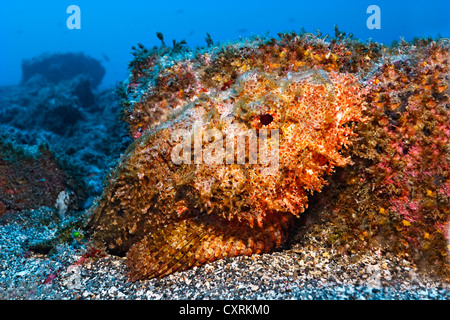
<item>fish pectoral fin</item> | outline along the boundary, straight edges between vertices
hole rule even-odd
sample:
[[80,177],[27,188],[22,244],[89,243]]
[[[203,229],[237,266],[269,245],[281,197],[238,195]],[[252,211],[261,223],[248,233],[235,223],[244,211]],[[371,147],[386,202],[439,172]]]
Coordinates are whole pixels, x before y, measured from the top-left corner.
[[177,271],[181,271],[223,258],[272,251],[279,243],[272,232],[273,226],[263,229],[250,227],[234,221],[221,221],[214,217],[207,217],[202,219],[196,218],[178,221],[153,232],[131,247],[127,254],[127,264],[129,271],[129,280],[133,281],[158,277],[163,277]]

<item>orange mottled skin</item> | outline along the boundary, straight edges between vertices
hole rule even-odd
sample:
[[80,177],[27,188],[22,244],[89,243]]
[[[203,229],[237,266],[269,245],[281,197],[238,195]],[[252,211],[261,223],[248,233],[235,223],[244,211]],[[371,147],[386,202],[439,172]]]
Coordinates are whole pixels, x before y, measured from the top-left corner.
[[[160,111],[154,125],[146,124],[147,129],[129,148],[111,177],[102,197],[93,209],[93,216],[88,226],[96,239],[103,241],[112,253],[127,254],[131,280],[159,277],[226,257],[268,252],[278,249],[286,240],[294,220],[307,206],[308,194],[320,191],[325,182],[324,177],[333,172],[334,166],[345,166],[352,162],[339,152],[349,145],[353,132],[354,123],[362,120],[361,88],[356,78],[351,74],[309,69],[283,76],[258,70],[247,71],[236,77],[232,83],[206,92],[199,84],[199,94],[183,105]],[[213,128],[220,131],[225,142],[235,135],[245,134],[251,129],[256,133],[262,129],[279,130],[279,167],[271,174],[260,174],[267,164],[237,164],[173,163],[171,156],[172,149],[179,141],[172,141],[172,135],[176,130],[183,129],[192,134],[195,128],[202,134]],[[211,143],[203,140],[201,146],[204,151]],[[261,117],[269,114],[272,121],[261,121]]]

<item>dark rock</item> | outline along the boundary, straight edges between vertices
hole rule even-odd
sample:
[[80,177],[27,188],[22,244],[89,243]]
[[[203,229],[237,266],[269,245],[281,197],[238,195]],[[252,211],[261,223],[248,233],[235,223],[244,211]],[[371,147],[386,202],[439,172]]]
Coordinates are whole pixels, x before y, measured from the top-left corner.
[[99,110],[96,108],[95,101],[95,96],[91,89],[91,85],[89,79],[83,77],[79,79],[76,79],[79,81],[74,81],[74,85],[72,93],[77,97],[83,108],[84,109],[90,111],[94,111]]

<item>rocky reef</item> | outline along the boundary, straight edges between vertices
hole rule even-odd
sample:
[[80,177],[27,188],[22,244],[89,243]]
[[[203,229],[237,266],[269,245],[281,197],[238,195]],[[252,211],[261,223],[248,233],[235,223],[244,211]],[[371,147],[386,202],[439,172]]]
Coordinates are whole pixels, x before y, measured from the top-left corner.
[[53,207],[59,210],[61,214],[65,214],[66,211],[81,210],[87,197],[87,190],[86,186],[83,182],[80,171],[56,158],[54,154],[47,148],[43,144],[39,147],[32,148],[9,141],[4,137],[0,137],[0,216],[9,213],[19,212],[24,210],[37,209],[43,206]]
[[[91,197],[101,192],[104,173],[120,154],[132,138],[127,139],[124,125],[119,121],[120,107],[113,89],[100,90],[95,89],[96,83],[92,84],[92,76],[100,77],[97,82],[101,81],[104,70],[98,61],[82,54],[45,54],[24,63],[31,69],[37,71],[28,77],[24,77],[21,84],[0,87],[0,131],[12,145],[37,146],[42,145],[54,153],[55,157],[63,159],[67,165],[82,171],[81,178],[86,185],[86,192]],[[56,69],[55,64],[65,71],[69,62],[74,66],[87,64],[88,60],[91,69],[76,68],[76,74],[65,74],[63,78],[50,78],[45,71]],[[95,73],[98,68],[103,72]]]
[[[104,193],[92,210],[94,215],[88,226],[95,239],[113,253],[127,256],[131,280],[161,276],[225,257],[271,251],[283,245],[296,216],[304,212],[311,197],[315,205],[303,214],[319,214],[322,223],[313,226],[328,245],[350,255],[362,250],[379,250],[408,258],[430,271],[448,278],[448,205],[449,201],[448,152],[449,119],[448,92],[448,44],[441,40],[425,39],[396,43],[389,46],[356,40],[337,29],[335,37],[307,34],[280,34],[278,39],[257,38],[192,51],[175,42],[173,48],[164,46],[150,50],[141,45],[134,52],[135,58],[130,64],[130,76],[119,91],[123,108],[123,118],[129,125],[130,134],[135,140],[110,176]],[[228,141],[249,131],[257,135],[265,129],[277,129],[279,133],[279,167],[275,174],[262,176],[261,172],[268,164],[252,163],[250,155],[242,164],[196,162],[196,150],[220,149]],[[173,161],[173,148],[181,143],[173,134],[181,131],[188,136],[180,163]],[[221,133],[212,140],[208,130]],[[201,139],[197,143],[195,134],[200,132]],[[245,150],[252,150],[249,141]],[[187,156],[184,152],[195,150]]]

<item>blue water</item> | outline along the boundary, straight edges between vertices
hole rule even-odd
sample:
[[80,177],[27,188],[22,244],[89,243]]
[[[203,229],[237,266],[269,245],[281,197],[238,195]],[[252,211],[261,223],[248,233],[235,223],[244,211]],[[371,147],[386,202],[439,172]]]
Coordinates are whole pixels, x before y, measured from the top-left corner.
[[[36,56],[44,52],[58,52],[81,51],[102,61],[107,71],[101,87],[106,88],[112,86],[126,77],[127,64],[132,58],[130,50],[138,41],[149,47],[161,44],[155,35],[157,30],[163,33],[167,44],[171,44],[173,39],[186,40],[189,46],[205,45],[205,33],[209,32],[215,42],[232,40],[257,34],[264,35],[268,30],[270,36],[275,36],[279,32],[299,30],[303,27],[309,32],[314,32],[318,28],[324,33],[334,34],[334,25],[362,40],[372,39],[377,42],[390,43],[403,37],[408,41],[415,37],[430,36],[435,37],[439,34],[443,37],[450,37],[450,0],[422,1],[365,0],[355,1],[275,1],[271,0],[249,1],[198,1],[192,2],[176,0],[168,1],[154,1],[134,0],[128,1],[58,0],[20,0],[16,1],[2,1],[0,5],[0,85],[20,83],[22,60]],[[81,30],[68,30],[66,21],[70,15],[66,11],[69,5],[78,5],[81,10]],[[372,4],[379,6],[381,13],[381,29],[367,29],[366,21],[370,15],[366,13],[367,7]]]

